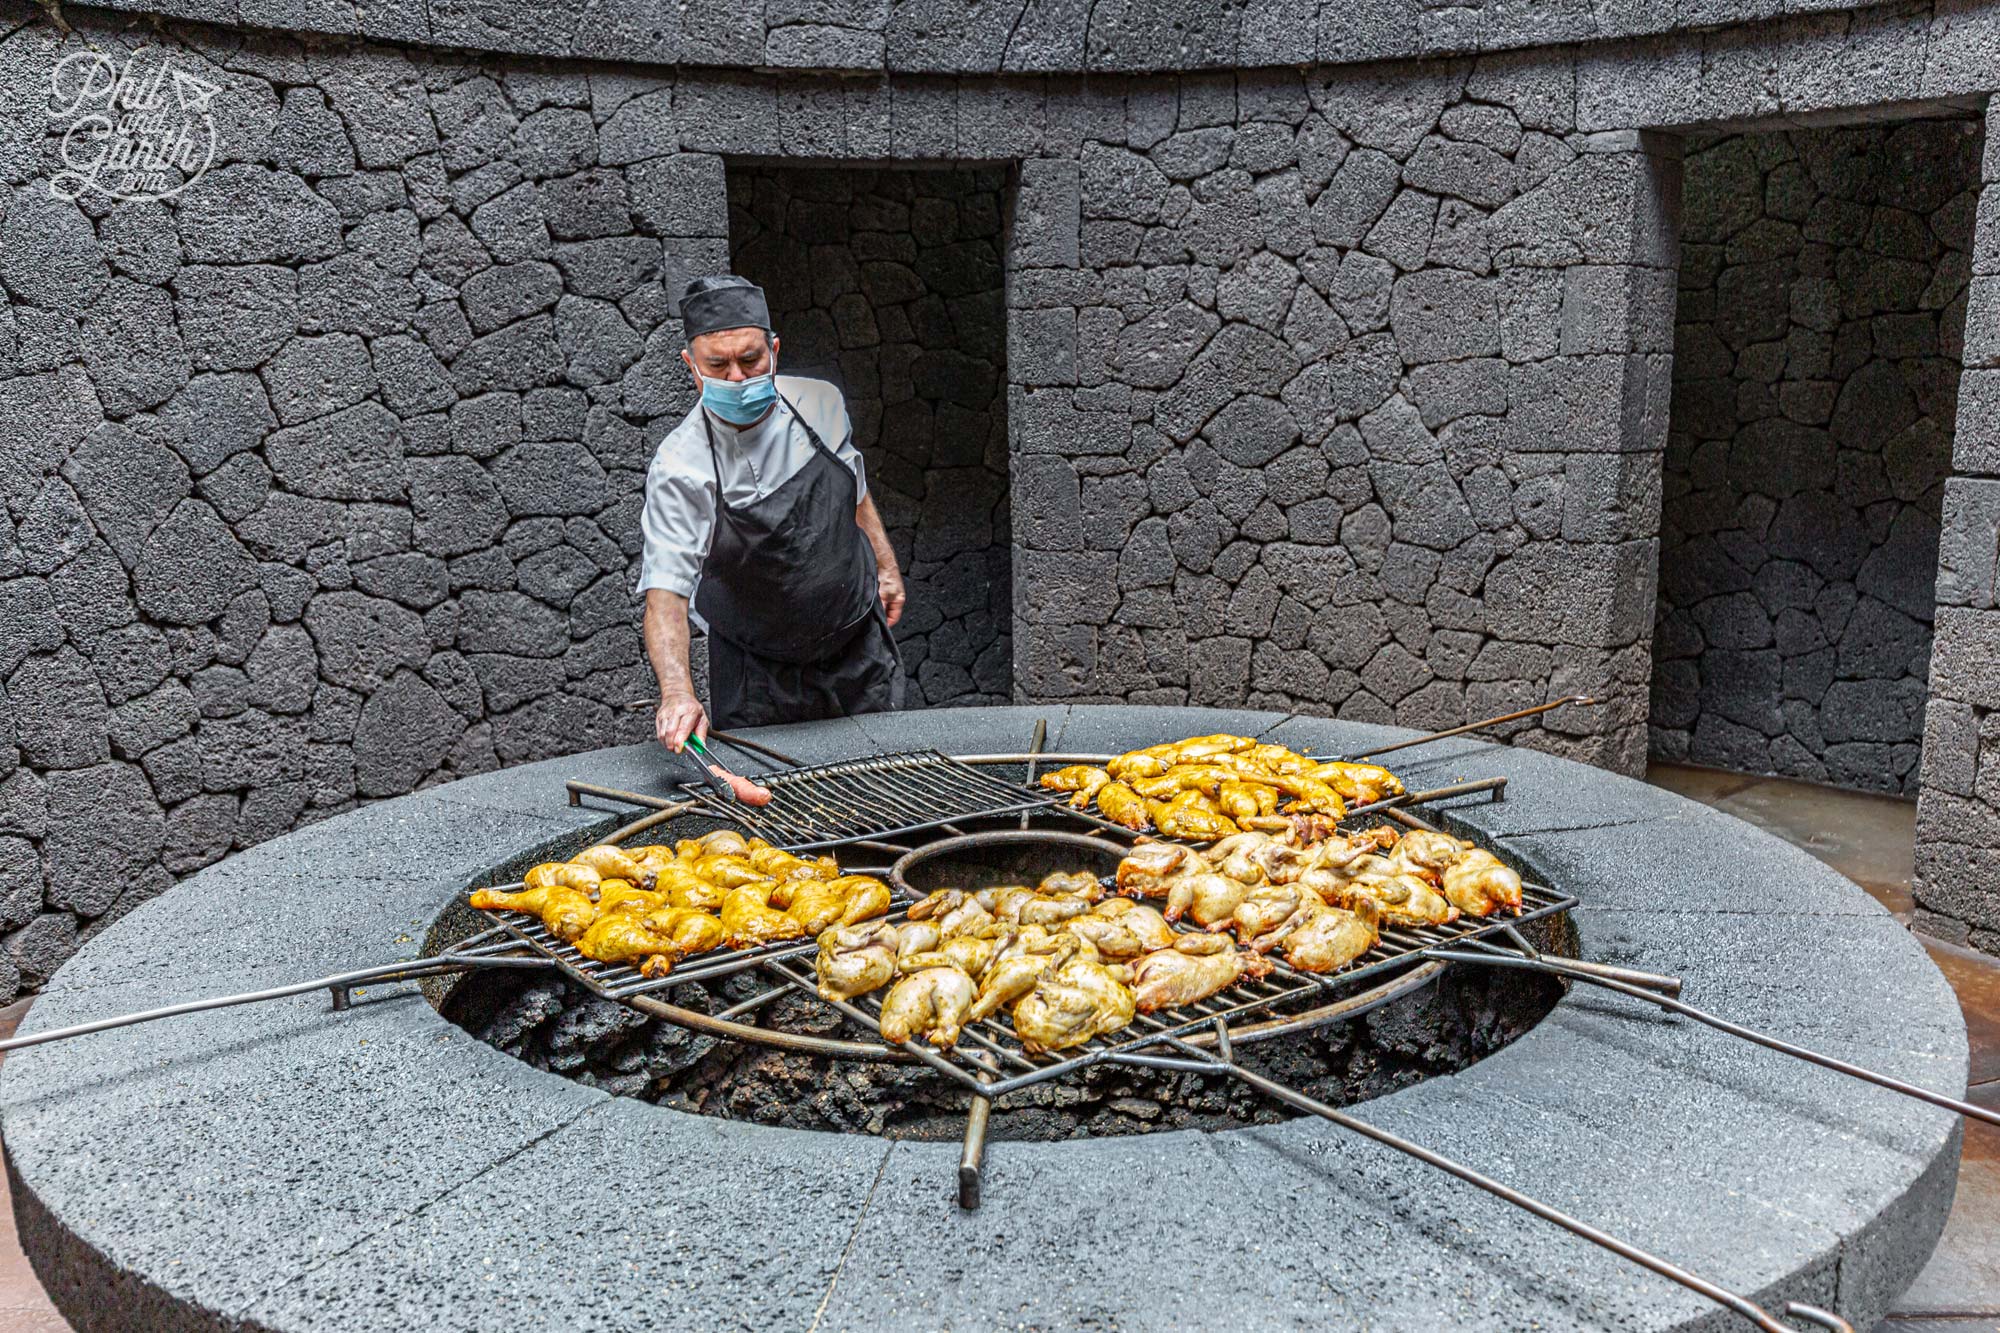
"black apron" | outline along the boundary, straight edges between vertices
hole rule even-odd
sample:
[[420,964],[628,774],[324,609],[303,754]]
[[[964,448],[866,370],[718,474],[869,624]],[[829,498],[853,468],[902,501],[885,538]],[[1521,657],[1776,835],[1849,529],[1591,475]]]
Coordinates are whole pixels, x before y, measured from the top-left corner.
[[710,724],[723,729],[822,719],[891,710],[902,704],[903,680],[900,659],[880,604],[877,571],[871,550],[854,517],[859,501],[855,476],[828,448],[797,409],[780,396],[815,451],[806,465],[769,495],[745,507],[732,507],[724,500],[715,432],[706,410],[700,409],[715,474],[717,514],[693,605],[709,626]]

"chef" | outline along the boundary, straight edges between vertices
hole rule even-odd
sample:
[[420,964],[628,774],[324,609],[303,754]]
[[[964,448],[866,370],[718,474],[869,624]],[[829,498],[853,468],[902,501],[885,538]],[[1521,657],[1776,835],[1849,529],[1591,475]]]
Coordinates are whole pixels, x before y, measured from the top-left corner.
[[[661,688],[655,731],[661,743],[678,752],[691,732],[705,739],[709,729],[805,721],[899,708],[904,680],[891,630],[903,613],[905,590],[890,543],[871,496],[841,392],[825,380],[776,375],[779,347],[762,289],[738,276],[699,277],[688,284],[680,307],[688,349],[681,354],[701,394],[695,408],[663,439],[649,467],[643,521],[644,642]],[[708,632],[711,709],[706,713],[694,693],[689,667],[690,608]]]

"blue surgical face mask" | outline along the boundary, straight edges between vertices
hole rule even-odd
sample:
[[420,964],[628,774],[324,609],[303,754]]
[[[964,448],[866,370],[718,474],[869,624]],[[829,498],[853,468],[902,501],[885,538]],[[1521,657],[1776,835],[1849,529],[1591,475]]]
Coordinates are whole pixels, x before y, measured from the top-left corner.
[[702,402],[707,409],[723,420],[737,426],[748,426],[759,420],[776,403],[775,374],[767,374],[736,381],[704,377],[702,381]]

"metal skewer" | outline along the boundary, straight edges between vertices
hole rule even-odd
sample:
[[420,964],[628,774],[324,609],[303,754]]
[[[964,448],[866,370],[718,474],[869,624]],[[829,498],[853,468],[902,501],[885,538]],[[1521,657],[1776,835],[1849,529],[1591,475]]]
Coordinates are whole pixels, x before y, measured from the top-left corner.
[[[1744,1297],[1617,1238],[1478,1171],[1377,1126],[1358,1119],[1290,1087],[1250,1071],[1229,1056],[1226,1022],[1216,1019],[1217,1052],[1211,1052],[1171,1034],[1161,1034],[1159,1038],[1216,1071],[1228,1073],[1262,1093],[1293,1108],[1321,1118],[1433,1166],[1687,1288],[1735,1312],[1768,1333],[1796,1333],[1763,1308]],[[1793,1300],[1786,1305],[1787,1314],[1836,1333],[1854,1333],[1851,1324],[1836,1314]]]

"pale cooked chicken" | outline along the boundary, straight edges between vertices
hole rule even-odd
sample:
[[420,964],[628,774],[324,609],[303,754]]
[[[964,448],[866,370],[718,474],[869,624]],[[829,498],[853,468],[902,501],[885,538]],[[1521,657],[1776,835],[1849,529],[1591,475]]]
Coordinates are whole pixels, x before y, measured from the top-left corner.
[[1084,954],[1086,942],[1075,936],[1064,934],[1053,935],[1031,927],[1008,942],[984,971],[975,1002],[969,1012],[969,1021],[979,1021],[1027,994],[1048,970],[1078,956],[1096,957],[1094,953]]
[[1104,958],[1117,962],[1133,959],[1153,949],[1172,946],[1177,934],[1156,909],[1125,898],[1113,898],[1096,905],[1091,912],[1066,922],[1062,928],[1090,941]]
[[1094,903],[1104,899],[1105,889],[1098,877],[1085,871],[1052,873],[1044,877],[1037,887],[1044,894],[1078,897]]
[[1262,885],[1252,889],[1236,908],[1230,925],[1239,940],[1260,952],[1268,952],[1291,926],[1298,923],[1307,909],[1323,905],[1319,897],[1302,884]]
[[995,923],[996,918],[976,896],[959,889],[942,889],[934,891],[908,909],[906,916],[913,921],[935,921],[940,939],[950,939],[962,934],[977,934]]
[[1464,852],[1459,859],[1442,872],[1442,887],[1445,897],[1462,912],[1476,917],[1487,917],[1505,909],[1518,915],[1522,902],[1522,880],[1518,874],[1485,849],[1473,848]]
[[[1249,894],[1251,886],[1219,874],[1202,873],[1186,878],[1187,914],[1199,925],[1209,930],[1227,929],[1238,907]],[[1176,912],[1179,896],[1178,892],[1169,897],[1169,905],[1164,915],[1170,921],[1179,920],[1181,914]]]
[[890,1042],[905,1043],[920,1034],[935,1047],[947,1048],[955,1044],[978,992],[973,980],[954,966],[926,967],[901,977],[884,997],[879,1024],[882,1037]]
[[901,956],[897,964],[898,973],[910,973],[928,967],[944,965],[956,967],[976,981],[980,979],[1005,943],[1004,938],[962,935],[942,942],[934,950]]
[[1172,843],[1140,841],[1121,861],[1117,868],[1115,877],[1117,889],[1122,894],[1151,897],[1166,897],[1165,881],[1196,867],[1198,860],[1196,853],[1187,847]]
[[817,937],[820,949],[815,966],[818,994],[826,1000],[850,1000],[889,983],[895,976],[901,934],[895,925],[884,922],[833,928]]
[[897,956],[902,957],[931,950],[937,947],[941,940],[941,935],[935,923],[928,921],[906,921],[898,929]]
[[1361,898],[1349,909],[1314,904],[1306,907],[1303,919],[1284,932],[1281,945],[1287,964],[1301,971],[1319,973],[1332,972],[1363,955],[1379,941],[1377,909],[1374,903]]
[[1351,879],[1336,883],[1331,892],[1322,891],[1309,874],[1305,881],[1330,903],[1351,908],[1357,899],[1369,899],[1380,909],[1383,917],[1392,922],[1425,926],[1446,925],[1458,918],[1460,910],[1423,880],[1405,872],[1387,876]]
[[1258,978],[1269,973],[1272,965],[1262,955],[1242,952],[1220,937],[1186,937],[1173,947],[1150,952],[1132,966],[1136,1012],[1144,1014],[1197,1002],[1236,983],[1245,974]]
[[1041,976],[1031,991],[1017,1002],[1013,1010],[1014,1028],[1028,1054],[1037,1054],[1076,1046],[1131,1023],[1136,1011],[1135,993],[1104,965],[1073,958]]

